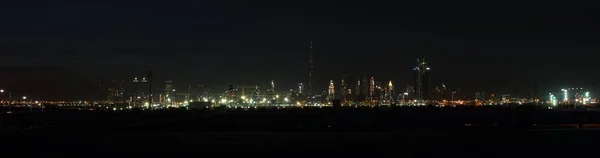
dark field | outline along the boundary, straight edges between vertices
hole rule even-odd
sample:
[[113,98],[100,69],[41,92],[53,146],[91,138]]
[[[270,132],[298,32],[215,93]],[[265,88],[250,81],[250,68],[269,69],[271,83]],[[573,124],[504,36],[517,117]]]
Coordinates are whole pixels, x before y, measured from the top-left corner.
[[30,113],[16,113],[2,116],[2,136],[3,154],[12,157],[99,156],[126,157],[158,157],[245,156],[290,157],[368,157],[372,156],[417,157],[521,157],[525,156],[546,157],[583,156],[593,152],[600,139],[600,133],[593,128],[600,123],[600,116],[598,112],[588,111],[561,111],[530,108],[448,108],[334,109],[319,108],[313,109],[247,109],[233,110],[217,109],[213,111],[184,111],[180,110],[160,111],[128,111],[108,112],[59,110]]

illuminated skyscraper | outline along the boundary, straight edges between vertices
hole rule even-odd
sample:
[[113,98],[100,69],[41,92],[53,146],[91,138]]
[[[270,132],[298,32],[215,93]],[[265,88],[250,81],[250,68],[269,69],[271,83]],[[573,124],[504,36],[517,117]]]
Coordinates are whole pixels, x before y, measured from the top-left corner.
[[307,93],[309,96],[313,95],[313,84],[314,76],[313,78],[314,69],[313,52],[312,40],[311,42],[310,40],[309,51],[309,67],[308,82],[307,80],[308,85],[307,90],[308,88]]
[[415,92],[414,96],[416,100],[429,100],[429,88],[430,78],[428,72],[431,69],[426,65],[425,58],[421,59],[417,58],[417,66],[413,69],[416,73],[415,82]]
[[391,102],[394,101],[394,84],[393,86],[391,79],[388,84],[388,86],[386,96],[385,98]]
[[335,95],[335,91],[334,82],[333,80],[330,80],[328,94],[328,100],[334,99]]
[[303,83],[298,83],[298,87],[297,92],[299,94],[303,94],[304,88],[304,87]]
[[174,95],[173,91],[174,91],[172,84],[172,81],[170,80],[166,80],[165,83],[164,93],[164,97],[163,101],[165,101],[165,103],[169,103],[174,99]]
[[275,85],[274,80],[271,80],[271,91],[274,92],[275,92]]

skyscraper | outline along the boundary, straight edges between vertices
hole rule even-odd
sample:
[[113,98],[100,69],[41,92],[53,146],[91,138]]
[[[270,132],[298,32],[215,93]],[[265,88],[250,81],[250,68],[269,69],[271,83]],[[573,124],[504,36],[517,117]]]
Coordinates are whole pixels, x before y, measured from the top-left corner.
[[273,93],[275,93],[275,84],[274,80],[271,80],[271,90],[269,90]]
[[417,58],[417,66],[412,70],[415,70],[416,74],[415,81],[415,92],[414,96],[416,100],[429,100],[429,88],[430,78],[428,72],[430,69],[426,64],[425,59],[423,58],[421,59]]
[[347,76],[345,72],[341,74],[343,75],[342,76],[340,84],[341,87],[340,92],[340,100],[341,98],[342,102],[345,102],[348,98],[348,89]]
[[361,96],[361,101],[368,101],[369,99],[369,84],[370,86],[369,81],[369,79],[366,73],[364,73],[362,77],[361,84],[361,91],[362,89]]
[[335,95],[335,92],[334,81],[332,80],[331,79],[329,85],[328,89],[329,87],[328,94],[328,100],[334,99]]
[[375,85],[376,86],[375,82],[374,77],[371,77],[369,81],[369,97],[368,95],[369,101],[373,101],[375,98],[375,87],[376,89]]
[[309,71],[307,85],[307,93],[309,96],[313,95],[313,84],[314,76],[313,78],[314,69],[313,52],[313,50],[312,41],[309,41]]
[[303,83],[298,83],[298,87],[297,92],[299,94],[303,94],[304,88],[304,87]]
[[165,82],[164,95],[165,95],[164,99],[165,103],[169,103],[173,100],[174,96],[173,90],[172,81],[170,80],[166,80]]
[[361,78],[359,77],[357,77],[355,86],[354,91],[354,101],[363,101],[362,98]]

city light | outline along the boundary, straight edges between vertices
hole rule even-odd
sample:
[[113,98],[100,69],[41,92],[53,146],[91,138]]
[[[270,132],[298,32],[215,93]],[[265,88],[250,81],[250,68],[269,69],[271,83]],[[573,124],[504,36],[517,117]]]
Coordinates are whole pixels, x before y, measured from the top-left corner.
[[583,104],[585,104],[590,102],[589,92],[586,92],[585,95],[585,99],[584,97],[583,101],[584,99]]
[[564,89],[561,89],[564,91],[564,94],[563,98],[564,96],[564,101],[567,102],[568,100],[568,90]]

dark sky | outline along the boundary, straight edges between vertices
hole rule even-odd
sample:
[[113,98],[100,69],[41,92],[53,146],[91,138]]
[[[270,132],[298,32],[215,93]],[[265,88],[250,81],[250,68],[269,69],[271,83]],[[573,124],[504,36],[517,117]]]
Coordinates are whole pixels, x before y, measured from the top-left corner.
[[135,76],[143,76],[147,70],[154,70],[157,90],[165,79],[172,79],[176,87],[201,84],[223,91],[228,84],[265,84],[274,78],[278,88],[291,88],[296,83],[305,80],[307,75],[308,41],[314,40],[316,70],[318,85],[325,89],[329,79],[339,80],[342,72],[348,72],[351,80],[365,72],[380,80],[392,80],[402,89],[413,81],[413,68],[417,57],[424,55],[432,67],[433,82],[443,82],[451,88],[460,88],[469,93],[481,90],[492,93],[508,93],[525,95],[531,92],[534,84],[539,84],[542,92],[556,88],[575,86],[597,87],[599,62],[600,13],[593,9],[595,5],[569,1],[556,2],[548,1],[529,2],[523,1],[380,1],[256,1],[204,0],[177,1],[139,0],[122,1],[112,0],[73,0],[0,2],[0,84],[0,88],[10,89],[19,95],[28,95],[46,99],[86,99],[93,95],[92,89],[102,80],[130,80]]

